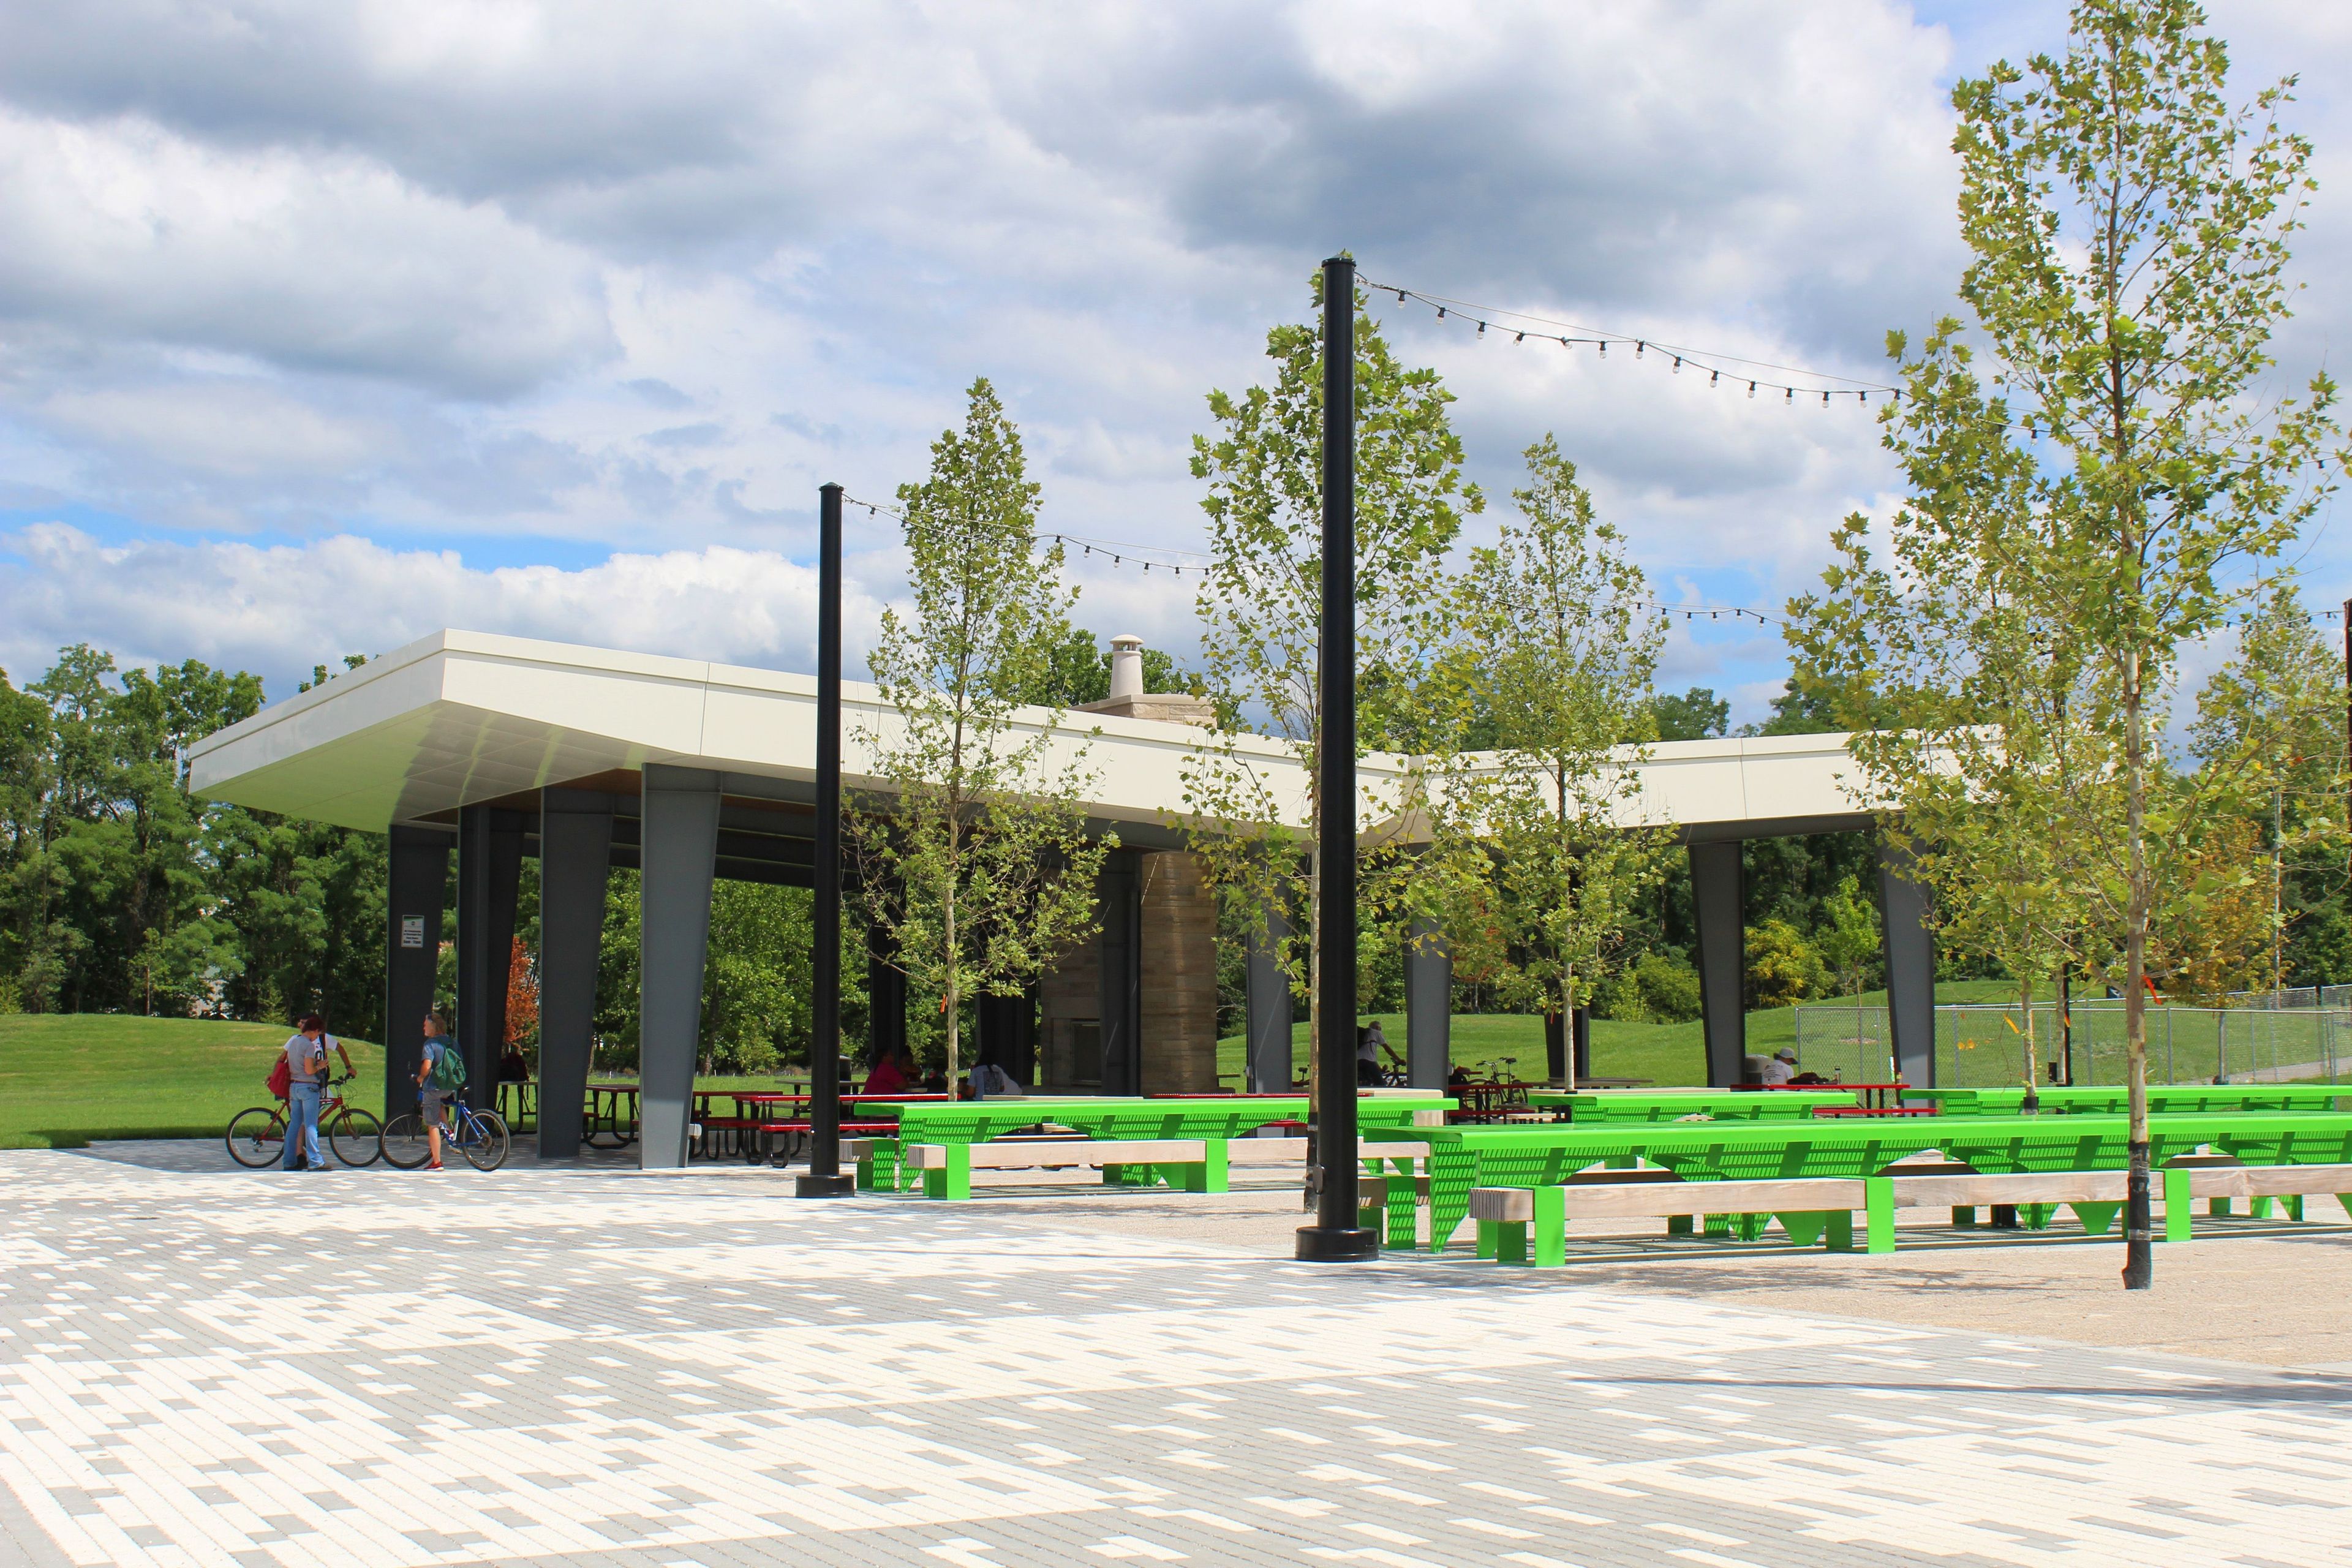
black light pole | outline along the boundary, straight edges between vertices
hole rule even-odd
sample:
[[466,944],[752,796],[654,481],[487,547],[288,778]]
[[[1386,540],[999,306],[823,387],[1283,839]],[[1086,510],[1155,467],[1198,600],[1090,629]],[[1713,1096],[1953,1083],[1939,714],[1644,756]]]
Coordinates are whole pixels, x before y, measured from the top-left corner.
[[1319,804],[1319,882],[1313,935],[1320,959],[1318,994],[1316,1138],[1320,1179],[1317,1223],[1297,1230],[1296,1258],[1304,1261],[1363,1261],[1378,1257],[1380,1233],[1359,1226],[1356,1003],[1357,927],[1354,805],[1357,790],[1355,687],[1355,489],[1354,262],[1342,256],[1323,263],[1324,341],[1319,742],[1317,762]]
[[797,1180],[796,1195],[814,1198],[849,1195],[855,1180],[840,1171],[839,1101],[840,1019],[839,998],[840,917],[842,874],[839,836],[841,743],[840,719],[842,618],[842,486],[830,482],[820,488],[821,502],[812,1009],[813,1016],[809,1170]]

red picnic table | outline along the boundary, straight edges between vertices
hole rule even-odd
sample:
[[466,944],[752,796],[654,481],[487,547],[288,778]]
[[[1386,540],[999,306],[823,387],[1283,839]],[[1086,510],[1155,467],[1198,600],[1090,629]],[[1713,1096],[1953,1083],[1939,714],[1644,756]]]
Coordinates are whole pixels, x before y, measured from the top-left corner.
[[[731,1096],[737,1108],[735,1117],[704,1121],[706,1132],[714,1127],[735,1132],[741,1155],[750,1164],[771,1159],[769,1138],[779,1135],[786,1140],[779,1163],[788,1163],[795,1152],[793,1140],[804,1140],[814,1130],[804,1110],[816,1097],[787,1091],[747,1090],[711,1090],[708,1094]],[[953,1097],[945,1093],[888,1094],[853,1091],[835,1097],[845,1108],[866,1102],[898,1104],[951,1100]],[[896,1131],[896,1119],[857,1119],[854,1114],[841,1119],[838,1131],[845,1135],[874,1135]]]
[[1833,1081],[1816,1083],[1790,1083],[1753,1086],[1767,1090],[1818,1091],[1846,1090],[1856,1093],[1858,1107],[1878,1112],[1888,1112],[1897,1108],[1900,1096],[1908,1091],[1911,1086],[1900,1079],[1890,1082],[1853,1082]]

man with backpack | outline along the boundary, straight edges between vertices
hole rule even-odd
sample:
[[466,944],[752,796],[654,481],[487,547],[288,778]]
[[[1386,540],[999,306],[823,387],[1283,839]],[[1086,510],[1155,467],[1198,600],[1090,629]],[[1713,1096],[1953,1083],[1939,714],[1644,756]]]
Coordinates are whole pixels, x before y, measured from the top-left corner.
[[427,1015],[424,1022],[424,1043],[417,1078],[420,1119],[426,1129],[430,1152],[427,1170],[443,1170],[442,1147],[443,1126],[449,1099],[464,1088],[467,1079],[463,1055],[443,1015],[437,1010]]

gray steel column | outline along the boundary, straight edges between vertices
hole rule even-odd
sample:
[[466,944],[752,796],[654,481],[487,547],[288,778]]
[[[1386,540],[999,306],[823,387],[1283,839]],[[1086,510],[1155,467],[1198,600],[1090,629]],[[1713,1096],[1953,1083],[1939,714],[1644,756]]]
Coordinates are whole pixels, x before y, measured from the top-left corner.
[[1097,881],[1097,909],[1100,920],[1100,1037],[1102,1058],[1100,1093],[1132,1096],[1140,1093],[1140,851],[1123,847],[1106,855]]
[[603,792],[553,788],[541,792],[541,1038],[539,1062],[538,1152],[541,1159],[568,1159],[577,1154],[583,1133],[584,1088],[591,1067],[594,1011],[614,815],[614,798]]
[[1883,947],[1888,983],[1888,1016],[1897,1074],[1906,1083],[1921,1088],[1935,1088],[1934,1009],[1935,943],[1927,921],[1927,889],[1910,876],[1910,855],[1882,837],[1877,845]]
[[439,1003],[436,994],[439,944],[442,939],[449,861],[455,837],[444,830],[393,826],[388,834],[387,932],[384,1119],[415,1109],[415,1078],[421,1055],[423,1016]]
[[1416,1089],[1443,1089],[1450,1074],[1450,1018],[1452,972],[1450,950],[1435,920],[1422,916],[1411,922],[1403,964],[1407,1040],[1406,1058],[1410,1085]]
[[902,1053],[908,1042],[905,974],[891,963],[888,931],[877,922],[869,922],[867,940],[868,1034],[866,1065],[869,1069],[886,1058]]
[[1732,841],[1693,844],[1689,847],[1708,1082],[1718,1088],[1740,1082],[1746,1049],[1744,999],[1744,894],[1741,844]]
[[674,1168],[686,1164],[693,1078],[698,1058],[702,995],[720,803],[719,776],[717,772],[648,763],[644,769],[641,839],[640,1168]]
[[1279,943],[1291,934],[1291,925],[1277,901],[1264,910],[1265,930],[1251,929],[1246,943],[1245,1084],[1250,1092],[1289,1092],[1293,1083],[1294,995],[1289,976],[1278,961]]
[[503,1052],[525,818],[521,813],[480,805],[460,808],[458,834],[458,969],[456,1032],[467,1068],[467,1102],[478,1108],[495,1107],[497,1068]]

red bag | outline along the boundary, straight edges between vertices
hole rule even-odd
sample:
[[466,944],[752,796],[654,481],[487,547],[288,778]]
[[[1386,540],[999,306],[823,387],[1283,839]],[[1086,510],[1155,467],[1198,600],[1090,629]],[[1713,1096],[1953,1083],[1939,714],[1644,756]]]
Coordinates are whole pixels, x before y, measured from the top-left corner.
[[275,1066],[267,1081],[267,1089],[276,1099],[284,1100],[289,1098],[290,1091],[290,1066],[285,1055],[281,1050]]

